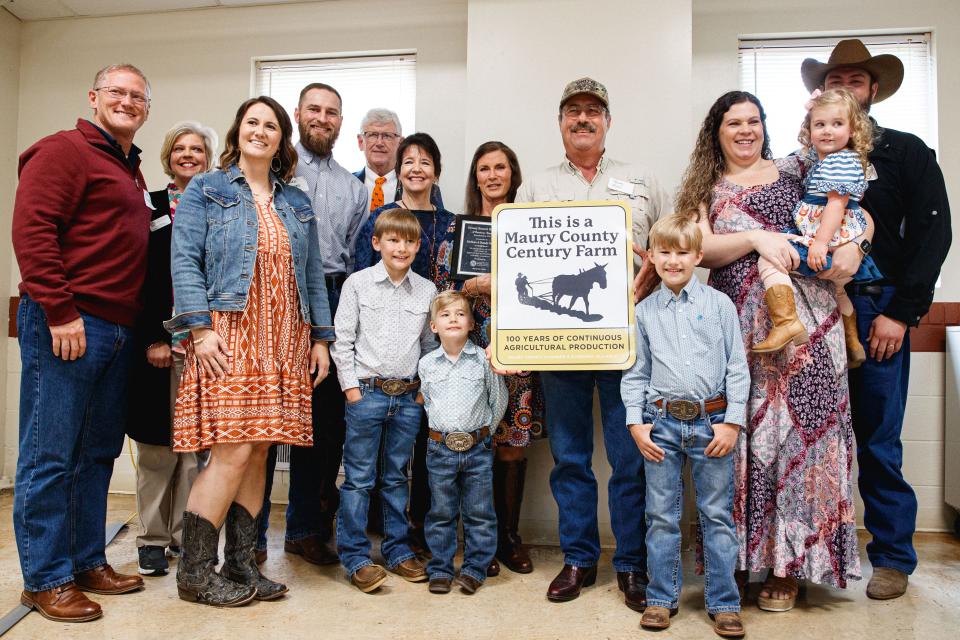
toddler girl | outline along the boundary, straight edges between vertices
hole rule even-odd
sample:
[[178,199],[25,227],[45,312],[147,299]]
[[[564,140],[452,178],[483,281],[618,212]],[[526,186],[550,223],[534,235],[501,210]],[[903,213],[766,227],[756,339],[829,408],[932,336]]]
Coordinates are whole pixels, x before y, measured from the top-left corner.
[[[831,267],[831,252],[862,235],[867,230],[867,222],[858,204],[867,187],[865,172],[869,166],[868,155],[872,148],[873,129],[870,121],[851,93],[844,89],[833,89],[822,93],[816,92],[807,104],[808,111],[798,139],[813,163],[805,179],[805,194],[794,210],[796,231],[801,237],[791,240],[800,255],[801,263],[795,273],[811,276]],[[774,352],[783,349],[787,343],[802,344],[809,340],[807,332],[797,317],[793,289],[789,276],[777,270],[771,262],[761,257],[757,265],[766,290],[765,297],[773,326],[765,341],[753,345],[753,352]],[[866,358],[857,334],[855,312],[843,286],[851,281],[871,281],[883,278],[872,259],[865,255],[859,269],[852,278],[834,279],[838,306],[843,320],[849,368],[859,367]]]

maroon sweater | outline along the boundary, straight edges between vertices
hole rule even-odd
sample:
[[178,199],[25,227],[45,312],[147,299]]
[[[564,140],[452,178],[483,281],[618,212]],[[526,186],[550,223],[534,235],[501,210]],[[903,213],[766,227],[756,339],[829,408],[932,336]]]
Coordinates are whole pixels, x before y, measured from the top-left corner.
[[12,239],[22,278],[19,288],[43,308],[50,326],[65,324],[79,317],[78,309],[107,321],[134,326],[141,304],[139,299],[145,273],[151,209],[145,205],[145,184],[137,162],[133,168],[91,123],[80,119],[76,129],[56,133],[40,140],[24,152],[19,158],[19,180],[13,217]]

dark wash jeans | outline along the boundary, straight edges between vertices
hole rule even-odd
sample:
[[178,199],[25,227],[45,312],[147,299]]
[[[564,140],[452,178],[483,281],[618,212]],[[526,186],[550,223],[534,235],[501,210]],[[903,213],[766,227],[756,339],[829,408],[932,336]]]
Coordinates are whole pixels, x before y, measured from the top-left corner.
[[415,401],[416,392],[409,392],[399,396],[390,396],[361,382],[362,399],[346,405],[346,434],[343,457],[345,478],[340,490],[340,505],[337,517],[337,551],[348,576],[373,562],[370,557],[371,545],[366,533],[370,493],[377,479],[379,458],[384,529],[381,553],[390,569],[415,555],[410,551],[406,510],[408,491],[407,469],[423,413],[423,407]]
[[[344,412],[344,395],[340,388],[335,368],[331,360],[330,373],[312,392],[312,404],[313,445],[309,447],[291,446],[289,474],[288,504],[286,510],[286,541],[297,541],[312,536],[318,536],[325,541],[331,537],[334,517],[339,506],[339,492],[336,485],[342,458],[345,431]],[[271,494],[276,461],[276,444],[268,454],[264,499],[258,524],[257,550],[267,549],[267,533],[271,508]],[[327,292],[332,317],[336,312],[340,295],[340,287],[329,286]]]
[[425,536],[432,555],[426,568],[431,579],[441,577],[454,578],[454,557],[456,552],[458,522],[462,521],[464,534],[464,553],[461,573],[469,576],[481,583],[485,582],[487,569],[495,554],[497,545],[497,521],[493,500],[493,462],[492,435],[488,436],[465,452],[453,452],[445,444],[428,439],[426,458],[432,504],[425,521]]
[[41,307],[25,295],[21,298],[17,320],[22,366],[19,425],[19,445],[14,498],[14,527],[25,588],[30,591],[45,591],[74,580],[74,575],[106,564],[105,541],[107,494],[114,463],[122,450],[125,423],[127,378],[132,346],[132,329],[82,313],[87,346],[84,356],[72,362],[54,356],[46,317]]
[[645,488],[643,459],[626,426],[626,413],[620,394],[621,371],[552,371],[541,373],[546,409],[550,445],[555,464],[550,476],[550,485],[559,509],[559,535],[565,563],[579,567],[589,567],[596,564],[601,554],[597,516],[598,486],[592,467],[594,436],[593,404],[594,388],[598,390],[606,455],[612,470],[608,485],[608,503],[612,529],[617,544],[613,559],[614,569],[619,572],[637,571],[645,573],[647,569],[645,538]]
[[859,473],[858,484],[864,507],[864,524],[873,537],[866,547],[868,557],[874,568],[885,566],[911,575],[917,564],[917,556],[911,540],[916,526],[917,500],[913,490],[902,474],[902,451],[901,434],[908,390],[910,353],[909,330],[905,334],[901,349],[889,359],[878,362],[869,357],[868,337],[871,324],[889,302],[896,290],[891,286],[884,286],[882,294],[876,297],[866,295],[850,296],[856,312],[859,336],[868,355],[866,362],[859,368],[849,371],[853,426],[856,438]]

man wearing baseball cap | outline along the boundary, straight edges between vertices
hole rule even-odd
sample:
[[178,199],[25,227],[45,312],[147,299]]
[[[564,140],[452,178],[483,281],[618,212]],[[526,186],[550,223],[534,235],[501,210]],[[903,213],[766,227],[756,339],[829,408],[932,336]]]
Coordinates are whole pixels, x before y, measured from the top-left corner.
[[[903,478],[901,433],[907,396],[910,352],[908,326],[916,326],[932,304],[935,284],[951,243],[950,211],[943,176],[932,150],[916,135],[884,128],[871,118],[878,134],[869,157],[873,170],[868,172],[868,188],[861,202],[876,223],[873,244],[860,242],[862,254],[871,254],[885,278],[874,282],[849,284],[847,288],[856,309],[859,335],[870,358],[861,367],[850,371],[851,406],[858,451],[859,488],[865,506],[864,522],[873,537],[866,550],[874,571],[866,595],[877,600],[902,596],[918,560],[911,540],[916,526],[917,501],[910,484]],[[800,72],[807,90],[845,88],[852,92],[864,110],[896,93],[905,74],[901,61],[893,55],[872,55],[859,39],[839,41],[826,64],[806,58]]]
[[[626,413],[620,394],[621,371],[545,371],[540,373],[546,401],[549,439],[555,464],[550,477],[551,488],[558,505],[560,542],[564,555],[564,567],[549,586],[547,598],[557,602],[572,600],[595,581],[600,549],[597,514],[597,483],[591,467],[594,434],[593,411],[594,388],[598,389],[605,447],[612,471],[608,486],[611,525],[617,544],[613,559],[619,587],[629,608],[642,612],[646,605],[645,492],[642,457],[625,425]],[[608,90],[594,79],[584,77],[567,84],[560,98],[558,121],[565,152],[561,163],[522,183],[515,202],[627,200],[632,208],[634,244],[645,249],[649,228],[668,207],[668,199],[655,178],[641,166],[612,159],[605,154],[605,137],[612,123]]]

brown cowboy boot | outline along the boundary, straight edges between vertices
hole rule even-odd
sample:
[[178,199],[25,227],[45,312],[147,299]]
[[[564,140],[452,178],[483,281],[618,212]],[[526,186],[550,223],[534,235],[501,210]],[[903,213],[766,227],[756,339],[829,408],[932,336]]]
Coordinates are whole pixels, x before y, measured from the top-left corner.
[[860,367],[866,361],[866,353],[859,339],[856,317],[855,311],[849,315],[842,315],[845,338],[846,349],[848,358],[848,368],[852,369]]
[[756,344],[752,347],[752,351],[758,353],[765,353],[781,351],[791,340],[796,346],[809,342],[808,332],[798,318],[795,305],[794,291],[790,285],[775,285],[766,291],[765,298],[768,308],[768,313],[773,325],[766,340]]
[[529,555],[522,543],[518,530],[524,485],[527,460],[515,461],[505,461],[494,459],[494,501],[498,523],[498,545],[496,556],[510,571],[526,574],[533,572],[533,565]]

